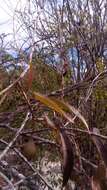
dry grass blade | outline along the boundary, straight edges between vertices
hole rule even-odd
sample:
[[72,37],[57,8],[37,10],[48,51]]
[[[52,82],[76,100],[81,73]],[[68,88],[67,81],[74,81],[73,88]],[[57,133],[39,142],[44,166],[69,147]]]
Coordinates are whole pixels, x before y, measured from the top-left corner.
[[54,101],[65,111],[69,113],[72,112],[75,114],[76,118],[77,117],[84,123],[88,131],[89,131],[89,128],[87,123],[85,119],[78,110],[79,109],[76,109],[72,106],[70,104],[63,102],[65,101],[61,101],[59,100],[54,98]]
[[39,100],[39,101],[55,111],[59,113],[63,116],[69,121],[73,123],[74,123],[73,118],[72,118],[69,116],[72,111],[75,115],[76,116],[83,122],[88,131],[89,131],[89,128],[87,123],[85,119],[80,113],[79,111],[72,106],[67,103],[66,103],[63,101],[61,101],[57,99],[52,99],[45,96],[39,93],[36,93],[35,91],[34,96],[35,94],[35,99]]
[[68,120],[68,121],[73,123],[72,117],[71,119],[65,112],[60,105],[58,105],[55,101],[50,98],[46,97],[46,96],[36,92],[34,92],[35,99],[40,101],[40,102],[44,104],[53,110],[57,112]]
[[79,118],[85,125],[88,131],[89,131],[89,128],[87,123],[85,119],[78,110],[78,109],[75,108],[67,103],[66,103],[63,101],[57,100],[59,99],[54,99],[54,100],[61,108],[62,109],[66,112],[68,112],[70,114],[72,111],[75,115],[75,116]]
[[72,106],[68,104],[66,104],[67,107],[80,119],[84,124],[88,131],[89,131],[89,128],[87,123],[85,119],[77,109],[76,109]]

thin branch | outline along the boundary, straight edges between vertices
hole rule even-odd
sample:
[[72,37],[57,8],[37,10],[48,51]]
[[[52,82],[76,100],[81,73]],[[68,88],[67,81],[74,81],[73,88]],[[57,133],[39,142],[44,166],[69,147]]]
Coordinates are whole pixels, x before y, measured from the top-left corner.
[[18,82],[18,86],[20,89],[22,93],[27,104],[30,111],[33,117],[33,112],[32,108],[30,104],[30,102],[27,96],[27,95],[24,90],[20,82]]
[[8,183],[10,188],[12,189],[10,190],[15,190],[14,186],[10,180],[8,179],[6,175],[5,175],[1,172],[0,171],[0,176]]
[[28,64],[28,67],[23,71],[19,77],[20,78],[18,78],[11,84],[3,90],[0,92],[0,96],[7,92],[8,91],[22,79],[25,75],[29,69],[30,68]]
[[85,99],[86,103],[87,102],[92,93],[92,90],[94,85],[102,75],[107,74],[107,70],[104,70],[104,71],[98,74],[94,79],[89,87],[87,95]]
[[7,92],[6,94],[4,94],[2,98],[0,100],[0,105],[1,107],[1,103],[2,105],[7,96]]
[[[17,148],[13,148],[13,149],[24,162],[29,166],[31,170],[37,174],[37,175],[45,184],[50,190],[54,190],[50,185],[49,183],[48,185],[48,183],[44,177],[37,171],[35,169],[32,165],[27,159]],[[3,140],[1,141],[5,144],[7,144],[7,142]],[[12,148],[12,147],[11,146],[11,148]]]
[[29,119],[29,111],[26,115],[26,116],[23,122],[22,123],[21,127],[20,127],[12,141],[11,141],[5,149],[0,155],[0,160],[5,156],[8,151],[15,142],[19,136],[24,127],[25,127],[26,123]]
[[81,160],[86,163],[86,164],[90,166],[94,169],[98,168],[96,167],[98,166],[94,164],[85,158],[83,157],[81,157]]

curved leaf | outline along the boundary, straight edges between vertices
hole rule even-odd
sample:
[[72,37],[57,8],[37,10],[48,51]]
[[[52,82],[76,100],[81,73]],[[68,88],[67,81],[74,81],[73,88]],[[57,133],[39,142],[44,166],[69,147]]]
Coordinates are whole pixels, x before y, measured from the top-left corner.
[[66,104],[69,109],[83,122],[89,132],[89,128],[87,123],[85,119],[78,110],[79,109],[76,109],[72,106],[68,104]]
[[51,121],[48,117],[49,116],[46,116],[46,120],[49,126],[53,128],[53,129],[57,128],[59,131],[60,136],[61,140],[62,149],[63,155],[63,183],[62,185],[63,187],[66,186],[66,185],[68,181],[71,176],[72,170],[73,170],[74,162],[74,156],[72,146],[72,144],[68,136],[64,130],[62,128],[64,127],[62,123],[56,118],[54,118],[54,122]]
[[77,117],[83,122],[89,132],[89,128],[87,123],[85,119],[78,110],[78,109],[75,108],[67,103],[63,102],[65,101],[60,101],[60,100],[53,98],[55,99],[52,99],[41,94],[36,92],[34,92],[35,98],[41,102],[42,103],[46,105],[52,109],[59,113],[63,116],[69,121],[73,123],[74,123],[74,120],[70,117],[70,113],[73,112],[75,115]]
[[66,185],[68,181],[71,176],[71,173],[73,169],[74,161],[74,157],[72,147],[71,141],[70,140],[66,133],[64,131],[60,131],[61,143],[62,143],[63,157],[63,187],[66,186]]
[[69,121],[73,123],[72,118],[69,117],[64,111],[61,107],[62,106],[60,106],[54,101],[50,98],[46,97],[46,96],[36,92],[34,92],[35,99],[39,100],[39,101],[47,106],[57,112],[63,116]]
[[89,129],[88,125],[85,119],[78,110],[79,109],[77,109],[69,104],[64,102],[65,101],[61,101],[57,99],[54,99],[54,100],[57,104],[58,105],[62,108],[60,109],[62,109],[67,112],[69,113],[72,112],[74,113],[76,117],[77,117],[83,122],[87,129],[88,131]]

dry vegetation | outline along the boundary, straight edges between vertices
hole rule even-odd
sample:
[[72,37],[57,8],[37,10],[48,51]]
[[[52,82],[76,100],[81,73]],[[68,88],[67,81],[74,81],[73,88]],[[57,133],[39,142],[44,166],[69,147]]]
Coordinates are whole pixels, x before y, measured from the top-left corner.
[[[17,49],[19,59],[16,60],[3,50],[3,42],[4,38],[1,34],[1,50],[2,54],[0,58],[1,62],[0,67],[0,188],[4,190],[26,188],[24,189],[39,190],[69,189],[73,189],[100,190],[107,190],[107,184],[106,172],[107,168],[107,91],[107,4],[106,0],[88,0],[84,1],[76,0],[64,0],[61,3],[56,0],[52,1],[32,1],[27,2],[26,6],[23,10],[19,9],[15,11],[14,19],[17,19],[21,30],[26,31],[26,42],[27,50]],[[22,63],[24,60],[27,64],[26,68],[15,69],[7,72],[3,66],[4,63],[11,60],[17,67],[17,62]]]

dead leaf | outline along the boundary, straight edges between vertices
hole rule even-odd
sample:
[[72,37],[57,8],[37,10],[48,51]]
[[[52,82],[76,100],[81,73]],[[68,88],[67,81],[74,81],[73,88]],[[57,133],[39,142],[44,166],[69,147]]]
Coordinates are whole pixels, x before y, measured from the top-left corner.
[[68,136],[64,130],[63,131],[63,127],[64,127],[62,123],[59,119],[55,118],[54,117],[54,122],[49,119],[47,115],[46,118],[48,125],[54,129],[55,131],[55,128],[59,130],[59,132],[61,140],[62,149],[63,155],[63,182],[62,187],[65,187],[66,186],[68,181],[71,176],[72,170],[73,170],[74,162],[74,156],[72,146],[72,144]]

